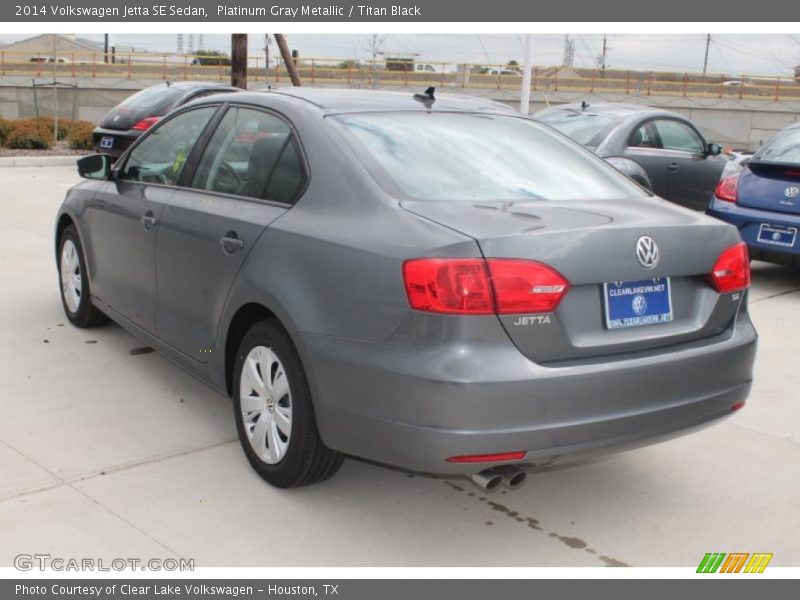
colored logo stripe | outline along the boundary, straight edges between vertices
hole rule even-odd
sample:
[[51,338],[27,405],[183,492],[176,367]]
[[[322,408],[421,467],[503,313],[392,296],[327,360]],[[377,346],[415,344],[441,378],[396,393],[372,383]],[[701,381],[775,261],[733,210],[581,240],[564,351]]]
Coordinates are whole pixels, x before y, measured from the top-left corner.
[[738,573],[742,572],[747,573],[763,573],[773,557],[773,553],[756,553],[752,554],[746,553],[706,553],[695,572],[700,573]]

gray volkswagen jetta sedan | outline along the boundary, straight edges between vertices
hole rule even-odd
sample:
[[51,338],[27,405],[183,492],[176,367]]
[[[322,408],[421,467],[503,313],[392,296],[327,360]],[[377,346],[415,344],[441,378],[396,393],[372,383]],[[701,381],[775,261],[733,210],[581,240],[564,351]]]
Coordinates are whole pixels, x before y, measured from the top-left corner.
[[81,158],[78,171],[87,179],[70,190],[59,212],[55,238],[63,307],[74,326],[89,327],[109,318],[231,398],[245,457],[266,481],[281,488],[310,484],[333,475],[347,454],[419,471],[470,475],[484,488],[521,481],[519,466],[538,464],[557,457],[646,444],[713,421],[741,408],[750,390],[757,335],[747,314],[748,256],[735,227],[653,197],[592,153],[557,132],[498,103],[460,96],[300,88],[208,97],[179,108],[141,137],[112,168],[102,155]]

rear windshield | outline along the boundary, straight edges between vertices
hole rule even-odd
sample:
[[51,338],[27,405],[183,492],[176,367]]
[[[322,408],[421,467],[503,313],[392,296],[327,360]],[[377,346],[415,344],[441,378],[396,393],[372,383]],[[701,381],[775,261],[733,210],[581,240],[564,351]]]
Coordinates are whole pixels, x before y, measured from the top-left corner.
[[129,97],[122,103],[118,106],[123,106],[130,110],[151,109],[157,107],[169,107],[183,95],[188,90],[172,87],[160,86],[147,88]]
[[359,143],[356,149],[379,182],[389,181],[396,188],[387,190],[421,200],[489,201],[615,199],[647,197],[645,193],[623,175],[586,150],[530,119],[484,114],[402,112],[346,115],[336,117]]
[[614,115],[598,113],[589,113],[573,110],[552,109],[536,114],[537,119],[553,127],[582,145],[596,148],[610,132],[620,119]]
[[752,161],[788,163],[800,164],[800,127],[790,128],[779,133],[753,155]]

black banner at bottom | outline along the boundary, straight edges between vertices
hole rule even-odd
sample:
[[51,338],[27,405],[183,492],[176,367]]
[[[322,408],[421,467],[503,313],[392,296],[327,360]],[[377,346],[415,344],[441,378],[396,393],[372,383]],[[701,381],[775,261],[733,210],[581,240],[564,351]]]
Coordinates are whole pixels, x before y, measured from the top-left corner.
[[670,600],[702,594],[727,600],[743,600],[797,597],[798,585],[797,580],[767,579],[752,575],[745,578],[710,574],[697,579],[679,580],[618,579],[582,580],[527,579],[475,580],[408,579],[400,580],[363,579],[319,580],[279,580],[257,579],[248,580],[136,579],[72,579],[0,580],[0,598],[20,600],[85,600],[89,599],[108,600],[152,599],[173,600],[184,598],[194,600],[287,600],[307,600],[325,598],[331,600],[418,600],[437,599],[480,600],[556,598],[631,598],[653,600]]

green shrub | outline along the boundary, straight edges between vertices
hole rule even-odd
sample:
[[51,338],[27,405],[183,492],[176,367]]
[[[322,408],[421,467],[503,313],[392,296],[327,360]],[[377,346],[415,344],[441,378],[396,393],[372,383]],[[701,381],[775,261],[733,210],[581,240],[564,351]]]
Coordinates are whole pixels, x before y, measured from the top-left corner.
[[14,126],[14,122],[4,119],[0,118],[0,147],[5,146],[8,135]]
[[36,123],[35,119],[27,119],[15,122],[6,137],[5,144],[8,148],[15,149],[46,149],[50,148],[52,139],[52,129],[49,129],[44,125]]
[[72,121],[69,126],[68,130],[66,134],[66,139],[71,149],[82,150],[91,150],[94,148],[93,133],[95,126],[93,123],[86,121]]

